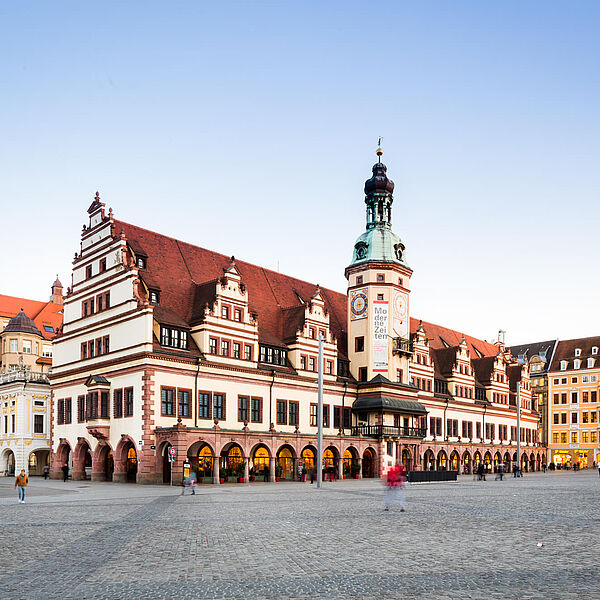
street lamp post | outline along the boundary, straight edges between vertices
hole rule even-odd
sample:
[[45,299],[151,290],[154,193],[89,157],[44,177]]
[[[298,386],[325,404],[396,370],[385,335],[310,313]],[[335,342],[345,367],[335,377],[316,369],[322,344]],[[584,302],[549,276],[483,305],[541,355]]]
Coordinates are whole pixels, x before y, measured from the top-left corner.
[[521,382],[517,382],[517,389],[516,395],[517,411],[517,467],[519,470],[519,474],[521,474],[521,459],[520,436],[521,438],[520,429],[520,410],[521,412],[520,396]]
[[322,480],[323,441],[323,337],[321,333],[319,333],[318,344],[318,411],[317,418],[318,430],[317,453],[317,488],[321,488]]

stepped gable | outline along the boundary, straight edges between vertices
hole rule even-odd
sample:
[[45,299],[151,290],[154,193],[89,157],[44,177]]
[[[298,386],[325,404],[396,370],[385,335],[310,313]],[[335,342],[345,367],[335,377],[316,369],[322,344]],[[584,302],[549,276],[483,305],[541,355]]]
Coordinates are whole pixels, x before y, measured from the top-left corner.
[[[429,346],[434,349],[440,349],[451,348],[459,346],[464,334],[465,340],[468,346],[469,352],[471,359],[487,356],[497,356],[499,347],[494,344],[487,342],[448,328],[428,322],[422,321],[422,325],[429,341]],[[416,332],[420,322],[418,319],[411,318],[411,333]]]
[[[160,307],[173,312],[189,325],[198,317],[200,310],[195,303],[198,295],[203,302],[208,294],[203,285],[222,276],[231,263],[231,257],[123,222],[114,220],[115,236],[123,230],[131,249],[142,248],[147,257],[147,268],[141,271],[142,278],[151,280],[161,288]],[[259,338],[264,343],[284,345],[284,331],[289,325],[285,323],[283,307],[303,306],[297,294],[309,299],[314,293],[317,284],[307,282],[236,259],[236,266],[248,291],[249,310],[258,314]],[[346,295],[320,287],[321,294],[330,317],[331,330],[337,340],[340,352],[346,353]]]
[[[33,320],[35,326],[40,332],[45,340],[52,340],[62,325],[62,315],[63,305],[51,302],[44,302],[9,296],[0,294],[0,315],[5,317],[12,318],[19,314],[22,308],[26,315]],[[52,328],[51,332],[46,330],[45,325]]]

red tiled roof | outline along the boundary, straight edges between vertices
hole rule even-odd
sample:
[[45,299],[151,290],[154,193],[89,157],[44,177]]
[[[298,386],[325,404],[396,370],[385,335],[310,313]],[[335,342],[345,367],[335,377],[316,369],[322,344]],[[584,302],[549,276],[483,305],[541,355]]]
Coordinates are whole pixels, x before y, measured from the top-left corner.
[[512,391],[516,391],[517,383],[521,381],[522,375],[522,368],[523,368],[521,364],[514,365],[508,365],[506,368],[506,372],[509,383],[509,389]]
[[[190,244],[120,221],[115,221],[115,236],[123,230],[131,247],[143,248],[148,255],[146,269],[141,276],[160,285],[161,291],[160,306],[176,314],[187,323],[198,317],[197,294],[203,302],[210,294],[207,283],[221,277],[225,269],[229,267],[231,260],[228,256]],[[258,314],[259,335],[262,342],[282,345],[284,334],[284,312],[281,307],[303,306],[297,294],[310,299],[317,289],[316,285],[236,259],[236,266],[248,291],[249,308]],[[346,295],[320,287],[322,297],[329,313],[332,333],[337,338],[339,350],[344,354],[346,346]]]
[[[50,301],[44,302],[9,296],[0,294],[0,316],[11,318],[16,316],[22,308],[26,315],[33,320],[36,326],[42,334],[45,339],[51,339],[55,336],[57,329],[61,327],[62,323],[62,313],[63,305],[55,304]],[[53,332],[49,332],[45,330],[44,325],[52,326]]]
[[[167,319],[174,325],[175,316],[189,324],[201,318],[201,306],[214,298],[215,282],[231,264],[231,257],[126,223],[115,220],[114,235],[120,235],[124,231],[131,249],[141,249],[148,255],[146,269],[141,274],[145,281],[161,288],[160,309],[156,311],[156,317]],[[316,284],[307,282],[236,259],[236,266],[248,291],[249,308],[258,314],[259,335],[262,343],[281,344],[287,341],[301,322],[304,305],[298,296],[307,301],[313,296],[317,288]],[[337,340],[338,349],[344,356],[347,351],[346,322],[347,295],[320,286],[320,291],[330,318],[331,331]],[[463,337],[462,333],[432,323],[422,322],[431,348],[440,350],[450,346],[458,346]],[[499,347],[468,335],[464,335],[472,359],[482,356],[496,356]],[[411,318],[411,332],[416,331],[420,321]]]
[[451,374],[452,368],[456,361],[456,356],[459,346],[449,348],[431,348],[431,352],[435,367],[436,376],[437,375],[447,376]]
[[[422,324],[429,342],[430,347],[437,349],[441,349],[449,347],[454,347],[459,345],[464,335],[465,340],[467,343],[471,359],[474,359],[483,356],[496,356],[498,352],[498,347],[490,343],[442,326],[423,321]],[[415,332],[419,325],[419,320],[411,317],[411,333]]]
[[494,370],[495,356],[487,356],[485,357],[472,359],[471,364],[476,378],[480,383],[485,384],[490,382],[492,374]]

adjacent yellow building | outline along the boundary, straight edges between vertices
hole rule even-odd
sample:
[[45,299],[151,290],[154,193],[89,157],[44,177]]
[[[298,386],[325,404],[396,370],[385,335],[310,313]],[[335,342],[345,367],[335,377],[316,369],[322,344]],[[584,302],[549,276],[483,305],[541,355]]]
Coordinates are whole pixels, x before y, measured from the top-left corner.
[[598,463],[599,405],[600,349],[600,336],[559,341],[552,362],[549,374],[549,460],[559,467],[567,467],[584,468],[594,466]]

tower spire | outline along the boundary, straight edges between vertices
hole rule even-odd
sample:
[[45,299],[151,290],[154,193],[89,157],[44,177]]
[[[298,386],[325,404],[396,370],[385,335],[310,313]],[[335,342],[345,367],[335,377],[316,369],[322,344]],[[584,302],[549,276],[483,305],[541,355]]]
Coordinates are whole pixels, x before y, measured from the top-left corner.
[[381,161],[381,156],[383,155],[383,151],[381,147],[381,143],[383,139],[383,137],[381,136],[379,136],[378,141],[378,146],[376,152],[377,157],[378,155],[378,162],[380,165]]

